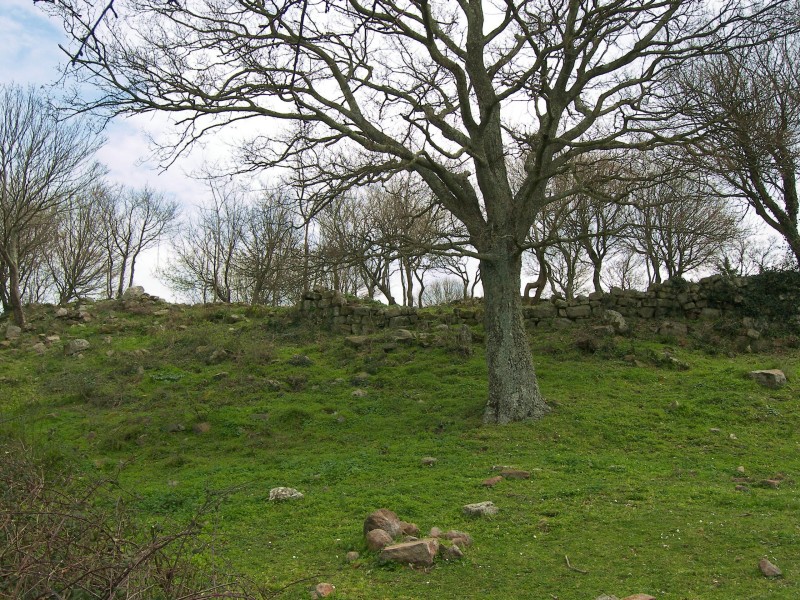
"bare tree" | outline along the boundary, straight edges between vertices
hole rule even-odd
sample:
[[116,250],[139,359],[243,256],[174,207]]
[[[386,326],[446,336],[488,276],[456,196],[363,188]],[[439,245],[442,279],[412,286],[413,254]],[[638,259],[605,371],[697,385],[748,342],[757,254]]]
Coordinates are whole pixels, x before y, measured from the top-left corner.
[[[231,122],[262,118],[312,122],[319,126],[311,133],[277,138],[271,130],[250,147],[249,168],[267,168],[308,147],[335,147],[340,150],[316,167],[316,177],[346,189],[405,168],[419,174],[438,201],[467,229],[471,247],[462,249],[480,260],[484,293],[489,395],[484,421],[497,424],[544,415],[548,409],[539,390],[521,314],[520,285],[521,257],[531,225],[548,201],[548,181],[587,152],[632,144],[641,149],[664,138],[646,133],[665,118],[660,100],[664,79],[684,60],[752,42],[755,37],[779,35],[795,21],[784,13],[789,0],[765,3],[755,0],[622,0],[611,3],[574,0],[511,0],[498,6],[480,1],[420,2],[408,0],[337,0],[318,4],[305,1],[200,0],[189,5],[153,0],[115,0],[118,17],[94,27],[103,7],[92,0],[63,0],[50,7],[64,16],[66,29],[75,39],[72,65],[100,90],[80,108],[103,109],[115,114],[160,111],[180,112],[183,128],[173,150],[180,152],[204,134]],[[515,191],[509,182],[508,157],[526,156],[525,180]]]
[[109,284],[115,280],[116,290],[109,285],[109,296],[121,297],[126,288],[133,284],[137,260],[143,251],[158,244],[164,234],[170,230],[177,217],[177,203],[147,187],[137,190],[120,188],[107,207],[104,226],[107,233],[106,247],[109,269],[108,278]]
[[100,184],[68,199],[60,216],[56,221],[52,238],[44,250],[44,259],[60,305],[75,299],[80,299],[91,295],[103,288],[103,277],[107,266],[102,234],[103,212],[108,190]]
[[428,284],[423,293],[422,301],[424,306],[437,306],[464,299],[463,290],[463,282],[455,277],[445,277],[443,278],[437,278]]
[[268,193],[248,208],[244,221],[242,245],[236,257],[237,272],[243,298],[249,302],[277,306],[297,301],[304,288],[305,262],[302,231],[294,221],[294,215],[284,203]]
[[13,314],[14,321],[21,326],[25,323],[20,265],[36,251],[37,243],[32,231],[40,231],[67,200],[80,190],[87,189],[97,171],[90,159],[101,142],[84,120],[62,121],[44,98],[32,89],[3,85],[0,89],[0,262],[8,279],[4,286],[7,294],[7,307]]
[[716,176],[722,183],[718,196],[739,199],[747,203],[764,222],[785,239],[800,268],[800,233],[798,229],[800,154],[800,36],[794,35],[750,47],[734,49],[724,55],[708,57],[686,68],[677,79],[675,98],[683,101],[677,108],[700,133],[694,143],[695,165]]
[[[629,247],[644,259],[650,282],[661,282],[663,278],[679,278],[698,268],[712,266],[730,245],[744,234],[740,228],[741,216],[736,214],[728,203],[713,195],[711,188],[704,179],[696,174],[683,173],[679,164],[666,167],[667,172],[653,173],[652,178],[646,185],[633,193],[634,205],[629,212],[630,234],[626,239]],[[660,165],[656,168],[660,170],[664,167]]]
[[241,300],[238,294],[238,280],[236,274],[236,256],[241,249],[247,209],[241,191],[221,184],[216,180],[211,180],[210,186],[211,202],[207,205],[198,207],[196,215],[188,220],[171,243],[173,257],[164,268],[159,271],[159,276],[163,281],[191,299],[206,302],[229,302]]

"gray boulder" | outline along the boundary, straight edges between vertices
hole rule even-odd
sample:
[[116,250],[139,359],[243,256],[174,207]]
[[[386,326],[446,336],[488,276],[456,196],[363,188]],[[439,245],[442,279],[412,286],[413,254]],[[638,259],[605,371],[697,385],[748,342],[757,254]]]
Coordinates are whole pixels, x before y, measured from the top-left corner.
[[787,381],[785,374],[781,370],[775,369],[769,370],[761,370],[751,371],[748,375],[749,378],[754,380],[761,385],[773,389],[777,389],[783,387]]
[[621,313],[610,309],[603,312],[602,321],[606,324],[612,326],[615,332],[621,334],[629,331],[629,325]]
[[142,297],[145,293],[144,287],[140,286],[131,286],[123,293],[122,298],[125,300],[137,299]]
[[66,343],[64,348],[66,355],[72,355],[80,353],[86,350],[90,347],[90,343],[84,339],[74,339]]
[[19,338],[22,332],[21,328],[13,324],[9,324],[6,328],[5,338],[9,340],[13,340]]
[[277,487],[271,489],[269,493],[269,501],[280,501],[301,499],[305,496],[296,489],[287,487]]
[[495,515],[499,512],[499,508],[490,501],[470,504],[463,506],[463,511],[465,515],[478,517]]

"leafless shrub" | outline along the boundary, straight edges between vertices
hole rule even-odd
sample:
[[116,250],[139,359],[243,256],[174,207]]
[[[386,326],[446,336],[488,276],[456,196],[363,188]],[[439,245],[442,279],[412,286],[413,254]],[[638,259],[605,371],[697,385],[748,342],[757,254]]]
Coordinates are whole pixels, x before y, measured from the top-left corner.
[[213,511],[220,497],[209,497],[186,526],[170,530],[153,526],[149,531],[136,530],[136,517],[126,503],[126,495],[110,480],[89,481],[62,473],[62,469],[48,469],[35,459],[30,448],[18,442],[0,444],[3,459],[0,463],[0,598],[69,600],[76,599],[171,599],[194,600],[214,598],[255,598],[239,581],[227,576],[200,571],[188,558],[203,548],[198,536],[202,528],[201,520]]

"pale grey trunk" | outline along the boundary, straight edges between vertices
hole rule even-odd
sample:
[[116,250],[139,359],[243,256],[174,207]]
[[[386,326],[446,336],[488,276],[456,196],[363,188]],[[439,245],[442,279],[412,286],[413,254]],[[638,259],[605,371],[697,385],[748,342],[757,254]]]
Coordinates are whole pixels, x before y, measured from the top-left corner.
[[489,396],[484,415],[484,423],[504,424],[527,419],[539,419],[550,410],[540,393],[531,355],[529,343],[522,319],[522,305],[520,291],[521,259],[519,253],[502,252],[493,254],[497,258],[481,261],[481,271],[485,300],[485,319]]

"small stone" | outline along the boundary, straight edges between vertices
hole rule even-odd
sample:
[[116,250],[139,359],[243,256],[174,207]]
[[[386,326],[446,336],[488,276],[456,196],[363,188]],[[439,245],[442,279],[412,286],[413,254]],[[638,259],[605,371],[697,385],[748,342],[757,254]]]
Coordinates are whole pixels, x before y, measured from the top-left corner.
[[749,492],[750,490],[748,486],[746,485],[740,484],[735,485],[735,490],[741,492]]
[[419,528],[416,524],[403,521],[400,521],[402,534],[408,536],[418,536],[420,532]]
[[648,594],[640,593],[632,595],[623,598],[623,600],[656,600],[655,597]]
[[345,559],[348,563],[351,563],[359,559],[360,557],[359,553],[356,551],[351,551],[346,554]]
[[759,568],[764,576],[769,578],[782,577],[782,571],[775,565],[765,558],[762,558],[759,562]]
[[738,472],[736,473],[745,474],[745,467],[743,466],[738,466],[736,470]]
[[396,563],[427,567],[432,565],[439,548],[439,542],[435,539],[425,539],[410,542],[406,542],[385,547],[379,556],[380,562],[396,562]]
[[713,427],[715,428],[711,428],[708,430],[712,433],[720,433],[721,431],[721,429],[719,428]]
[[323,582],[316,585],[312,595],[315,599],[327,597],[331,595],[335,592],[335,588],[332,584]]
[[443,559],[448,561],[461,559],[464,555],[462,550],[460,549],[458,545],[453,545],[443,549],[441,553]]
[[345,345],[355,349],[360,349],[366,345],[369,341],[369,338],[365,336],[349,336],[344,339]]
[[440,528],[436,527],[432,527],[430,531],[429,536],[432,538],[438,538],[442,536],[442,532]]
[[421,458],[421,462],[422,466],[434,466],[438,461],[438,459],[434,457],[429,456]]
[[607,595],[603,594],[595,599],[596,600],[619,600],[617,596]]
[[6,328],[6,339],[11,340],[19,338],[22,332],[22,328],[12,324],[8,324]]
[[530,472],[522,470],[509,469],[501,471],[500,475],[508,479],[530,479]]
[[471,535],[465,532],[460,531],[456,530],[451,530],[439,536],[445,539],[449,540],[458,545],[464,547],[471,546],[473,542]]
[[69,313],[68,309],[64,307],[61,307],[55,310],[55,317],[59,318],[63,318],[67,317]]
[[499,512],[499,508],[490,501],[470,504],[463,506],[463,512],[468,516],[474,516],[478,517],[495,515]]
[[208,433],[211,429],[211,424],[207,422],[203,422],[197,423],[193,426],[194,433],[199,434],[204,434]]
[[393,543],[392,536],[382,529],[373,529],[367,533],[365,537],[367,546],[370,551],[375,552],[379,551]]
[[729,439],[733,440],[737,440],[738,439],[736,435],[737,434],[731,433],[729,435]]
[[167,425],[166,430],[166,431],[170,433],[175,433],[184,431],[185,429],[184,425],[179,423],[174,423]]
[[72,355],[80,353],[88,349],[90,345],[88,341],[84,339],[76,339],[68,342],[65,346],[65,355]]
[[293,355],[288,361],[290,365],[296,366],[300,366],[304,367],[311,366],[315,363],[306,355],[297,355]]
[[269,493],[269,501],[280,501],[301,499],[305,496],[296,489],[287,487],[277,487],[271,489]]
[[46,346],[44,343],[40,342],[38,343],[37,343],[32,346],[32,350],[36,353],[40,355],[44,354],[46,351]]
[[502,475],[497,475],[499,476],[492,477],[485,480],[481,483],[482,486],[487,487],[493,487],[499,483],[504,479]]
[[45,341],[50,344],[55,343],[60,341],[60,336],[56,335],[50,335],[45,337]]
[[761,385],[773,389],[777,389],[783,387],[787,381],[785,374],[781,370],[774,369],[770,370],[758,370],[749,372],[748,377],[754,380]]
[[403,533],[401,522],[395,513],[387,509],[383,508],[375,511],[368,516],[364,523],[363,530],[365,535],[371,531],[376,529],[380,529],[388,533],[391,538],[395,538]]
[[361,389],[356,389],[354,390],[353,390],[351,395],[354,397],[361,398],[366,397],[368,394],[365,390]]
[[412,332],[406,329],[397,329],[394,336],[394,342],[408,342],[412,341],[414,336]]
[[768,479],[761,482],[764,487],[768,487],[774,489],[778,489],[780,486],[780,480],[774,479]]

